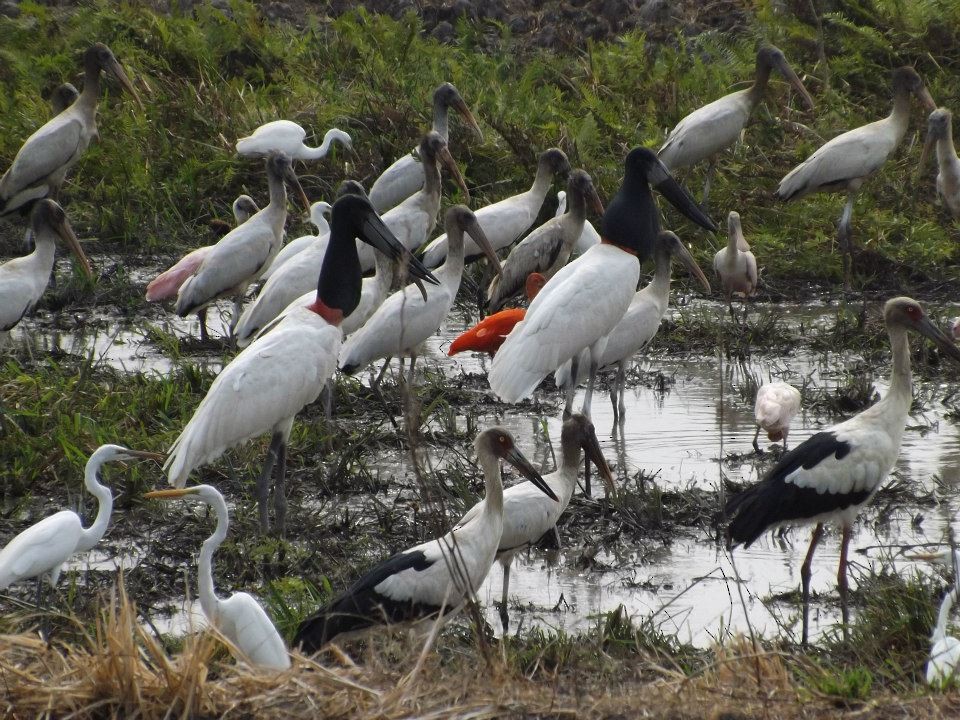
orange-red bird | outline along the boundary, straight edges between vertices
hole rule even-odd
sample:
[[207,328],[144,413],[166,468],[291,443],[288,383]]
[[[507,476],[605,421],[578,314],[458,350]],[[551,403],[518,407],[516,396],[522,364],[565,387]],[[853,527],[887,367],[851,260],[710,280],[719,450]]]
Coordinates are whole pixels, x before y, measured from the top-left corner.
[[[505,340],[516,324],[523,320],[526,311],[522,308],[510,308],[488,316],[482,320],[475,326],[458,336],[451,345],[448,351],[448,357],[460,352],[469,350],[473,351],[486,352],[493,356]],[[546,283],[546,279],[541,273],[531,273],[526,279],[525,290],[528,300],[532,301]]]

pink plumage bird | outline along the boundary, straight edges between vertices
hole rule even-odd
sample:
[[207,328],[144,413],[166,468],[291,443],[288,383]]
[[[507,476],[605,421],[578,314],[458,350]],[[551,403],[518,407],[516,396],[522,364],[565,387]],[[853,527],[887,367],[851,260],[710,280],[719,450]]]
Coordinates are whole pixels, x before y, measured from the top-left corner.
[[773,443],[783,439],[785,451],[790,424],[793,418],[799,410],[801,405],[801,392],[786,382],[778,381],[765,384],[758,389],[754,411],[757,428],[753,442],[754,449],[759,452],[758,437],[761,429],[767,432],[768,438]]

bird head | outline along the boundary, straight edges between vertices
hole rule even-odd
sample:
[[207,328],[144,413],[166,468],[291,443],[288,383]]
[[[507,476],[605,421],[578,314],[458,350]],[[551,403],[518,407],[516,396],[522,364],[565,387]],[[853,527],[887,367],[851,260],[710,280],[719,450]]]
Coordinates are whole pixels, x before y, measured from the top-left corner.
[[501,427],[492,427],[480,433],[476,438],[474,442],[478,455],[488,454],[508,463],[515,468],[527,479],[553,500],[560,501],[556,495],[545,482],[539,473],[516,446],[512,435],[505,429]]

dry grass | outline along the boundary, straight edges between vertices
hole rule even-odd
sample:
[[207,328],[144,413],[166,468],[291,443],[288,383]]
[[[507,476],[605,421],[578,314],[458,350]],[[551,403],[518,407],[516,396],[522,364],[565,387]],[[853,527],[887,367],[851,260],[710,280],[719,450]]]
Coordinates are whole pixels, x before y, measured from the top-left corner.
[[503,653],[485,663],[478,654],[467,652],[421,654],[412,646],[398,663],[388,660],[395,652],[381,653],[371,647],[360,665],[341,652],[330,653],[328,665],[294,654],[291,670],[275,674],[258,674],[221,652],[220,638],[209,632],[187,637],[181,650],[172,656],[137,620],[136,609],[121,586],[114,593],[92,631],[80,629],[77,643],[45,643],[35,635],[0,635],[0,716],[14,718],[148,718],[243,717],[272,718],[482,718],[507,717],[596,718],[625,717],[701,718],[956,717],[960,711],[960,696],[956,694],[881,694],[866,702],[841,701],[801,685],[796,678],[819,672],[811,659],[754,648],[745,638],[713,651],[711,662],[693,676],[636,658],[622,662],[615,677],[566,666],[533,681],[517,671]]

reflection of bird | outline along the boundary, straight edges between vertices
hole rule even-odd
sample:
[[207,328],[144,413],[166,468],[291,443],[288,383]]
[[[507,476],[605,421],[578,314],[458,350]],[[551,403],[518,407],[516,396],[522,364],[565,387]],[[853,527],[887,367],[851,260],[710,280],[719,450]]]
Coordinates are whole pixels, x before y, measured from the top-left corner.
[[922,172],[931,149],[935,145],[938,164],[938,174],[936,180],[937,195],[954,218],[960,218],[960,159],[957,155],[952,136],[952,113],[944,108],[938,108],[929,115],[927,137],[922,154],[920,166]]
[[[529,307],[524,320],[515,327],[495,356],[488,376],[491,388],[505,402],[516,402],[529,396],[546,376],[589,347],[590,353],[590,372],[582,413],[589,417],[594,383],[607,337],[628,309],[639,281],[640,263],[651,254],[660,229],[659,213],[649,186],[654,186],[685,215],[703,227],[714,231],[717,227],[674,179],[652,151],[646,148],[635,148],[626,156],[624,182],[604,213],[602,231],[603,241],[560,270],[546,285]],[[572,383],[567,392],[565,412],[571,413],[576,386]],[[577,377],[575,366],[571,374]]]
[[[476,325],[461,334],[452,342],[447,355],[452,356],[460,352],[467,351],[487,352],[492,357],[505,340],[516,324],[524,318],[526,310],[522,308],[510,308],[487,316]],[[533,300],[546,283],[546,279],[539,273],[532,273],[527,277],[525,292],[528,302]]]
[[[623,421],[625,417],[626,364],[634,354],[647,346],[654,338],[668,309],[671,281],[671,264],[674,257],[681,261],[709,292],[709,283],[693,257],[677,235],[669,231],[660,231],[654,246],[655,273],[650,283],[634,294],[627,310],[608,336],[599,364],[600,369],[617,365],[617,375],[609,388],[615,421]],[[577,385],[588,381],[590,364],[589,350],[585,350],[579,355]],[[564,364],[555,373],[556,384],[565,390],[570,388],[572,361]]]
[[[424,184],[424,175],[419,166],[422,159],[411,152],[400,158],[387,168],[376,180],[370,190],[369,197],[377,212],[382,214],[398,205],[422,188]],[[442,83],[433,93],[433,118],[431,131],[438,134],[445,143],[449,143],[449,108],[455,109],[481,139],[482,133],[468,106],[456,88],[451,83]]]
[[316,233],[311,235],[304,235],[286,243],[280,250],[270,265],[260,276],[260,280],[265,281],[285,263],[295,255],[302,251],[321,238],[329,234],[329,225],[326,218],[332,207],[329,203],[323,201],[313,202],[310,208],[310,222],[316,227]]
[[[316,302],[309,306],[297,309],[243,350],[220,372],[191,419],[172,446],[165,467],[171,485],[182,488],[193,470],[216,459],[228,449],[268,432],[273,434],[267,458],[256,486],[261,533],[269,531],[268,500],[274,464],[278,465],[274,496],[278,530],[283,533],[286,509],[284,489],[286,448],[295,417],[304,406],[316,400],[322,388],[335,371],[342,337],[340,323],[358,304],[362,280],[354,238],[359,238],[399,260],[405,252],[364,198],[348,194],[333,204],[330,241],[319,276]],[[411,275],[434,282],[433,278],[417,261],[411,261]]]
[[713,266],[721,281],[731,315],[733,315],[732,298],[733,294],[740,294],[745,298],[753,295],[756,291],[758,276],[756,259],[743,235],[739,213],[731,211],[728,216],[728,245],[715,254]]
[[215,592],[213,573],[213,555],[227,536],[229,521],[228,508],[222,495],[210,485],[199,485],[187,488],[160,490],[147,493],[144,497],[169,499],[178,498],[197,498],[213,508],[217,518],[215,532],[203,542],[198,562],[198,592],[202,609],[209,622],[243,653],[252,665],[259,668],[281,670],[290,667],[290,660],[283,641],[272,622],[258,601],[248,593],[236,592],[226,599],[220,599]]
[[785,382],[777,381],[762,385],[757,392],[754,413],[757,427],[753,443],[754,448],[759,452],[758,437],[761,429],[766,432],[770,441],[775,442],[783,440],[785,451],[787,447],[787,437],[792,419],[799,411],[801,403],[801,392],[793,386]]
[[309,147],[303,143],[307,133],[301,126],[294,122],[286,120],[278,120],[261,125],[249,136],[237,140],[236,148],[239,155],[250,157],[266,157],[273,153],[283,153],[294,160],[308,160],[321,159],[327,155],[334,142],[339,143],[348,148],[353,147],[349,134],[336,128],[326,131],[321,147]]
[[39,610],[41,577],[47,577],[51,586],[55,586],[65,563],[75,554],[84,553],[95,547],[108,529],[112,510],[112,492],[99,482],[100,469],[104,463],[144,458],[162,459],[162,455],[132,450],[116,445],[103,445],[92,454],[85,465],[84,486],[98,500],[98,509],[95,521],[85,529],[78,514],[68,510],[62,510],[32,525],[12,539],[0,552],[0,590],[5,589],[15,582],[36,577],[37,585],[37,606]]
[[934,341],[946,355],[960,362],[960,349],[930,321],[919,304],[910,298],[898,297],[888,301],[884,308],[884,318],[892,349],[893,363],[888,393],[879,402],[864,411],[826,431],[817,433],[792,450],[785,453],[761,481],[730,499],[725,512],[732,518],[728,531],[728,544],[749,546],[768,529],[794,524],[817,523],[801,571],[803,606],[802,643],[808,640],[809,591],[810,568],[814,552],[823,534],[825,521],[836,522],[843,528],[838,577],[844,633],[848,617],[846,564],[852,526],[860,509],[871,500],[897,459],[912,397],[908,330],[913,330]]
[[503,527],[504,493],[501,478],[500,459],[510,463],[555,502],[559,499],[515,445],[511,434],[498,426],[479,433],[474,443],[485,481],[485,497],[482,511],[440,538],[423,543],[398,554],[371,569],[340,596],[301,623],[293,643],[308,653],[315,652],[338,635],[357,633],[375,625],[416,622],[442,616],[445,621],[456,614],[481,586],[495,560]]
[[52,200],[46,199],[34,204],[31,216],[31,228],[35,246],[33,252],[0,265],[0,344],[4,341],[7,335],[39,301],[47,287],[54,266],[56,238],[62,239],[77,258],[84,273],[89,277],[93,273],[90,264],[62,208]]
[[812,111],[813,107],[812,99],[780,50],[768,45],[757,52],[754,83],[747,89],[731,93],[696,110],[683,118],[671,132],[658,154],[662,162],[672,171],[709,159],[709,165],[703,192],[703,203],[707,201],[716,155],[736,142],[740,136],[754,108],[764,95],[772,69],[778,70],[797,91]]
[[883,119],[854,129],[835,137],[817,150],[782,179],[776,193],[779,199],[787,201],[799,199],[816,192],[842,191],[847,193],[847,201],[838,225],[838,239],[843,256],[845,284],[850,286],[851,220],[856,194],[869,176],[878,171],[900,144],[908,127],[910,115],[910,96],[915,95],[930,112],[937,107],[916,71],[909,67],[901,67],[893,72],[894,105],[890,115]]
[[122,68],[110,49],[102,43],[95,43],[84,53],[84,84],[79,98],[42,126],[26,140],[9,168],[0,179],[0,215],[4,215],[44,197],[57,198],[66,174],[85,152],[91,140],[97,136],[96,110],[100,92],[100,74],[104,69],[114,75],[142,108],[142,103]]
[[[503,491],[503,527],[496,557],[503,569],[502,597],[500,614],[505,630],[508,624],[507,606],[510,570],[514,556],[535,543],[555,526],[559,518],[568,506],[577,482],[582,450],[586,452],[588,459],[598,467],[608,492],[614,492],[614,480],[604,458],[592,423],[582,414],[574,414],[563,423],[561,438],[561,462],[557,470],[542,479],[558,498],[559,503],[547,497],[537,485],[529,481],[520,483]],[[459,528],[474,520],[485,510],[485,500],[472,507],[457,524]]]

